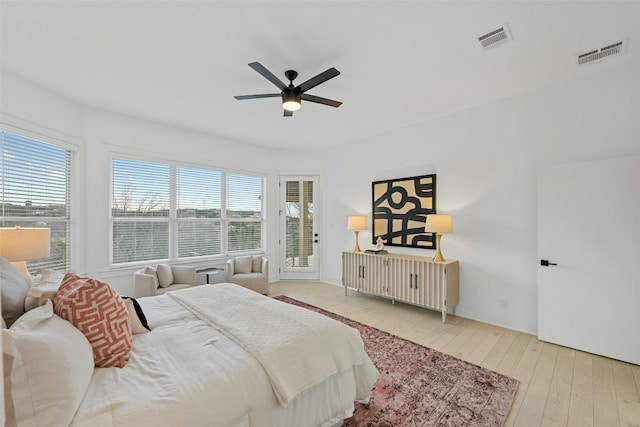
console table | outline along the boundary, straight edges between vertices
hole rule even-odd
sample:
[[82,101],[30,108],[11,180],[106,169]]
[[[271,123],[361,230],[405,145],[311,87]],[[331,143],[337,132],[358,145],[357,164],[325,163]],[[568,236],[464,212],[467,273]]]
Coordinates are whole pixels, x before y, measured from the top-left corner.
[[371,294],[388,298],[394,303],[396,300],[436,310],[441,311],[444,324],[449,307],[455,312],[455,306],[459,303],[458,282],[459,265],[457,260],[447,260],[443,262],[436,262],[429,258],[408,255],[390,254],[373,254],[358,252],[342,252],[342,280],[346,295],[349,287]]

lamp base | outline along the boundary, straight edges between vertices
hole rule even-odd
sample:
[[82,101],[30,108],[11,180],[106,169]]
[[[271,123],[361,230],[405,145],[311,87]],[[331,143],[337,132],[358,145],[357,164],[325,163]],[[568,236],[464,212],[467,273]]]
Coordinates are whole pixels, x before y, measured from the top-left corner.
[[445,259],[442,255],[439,249],[438,249],[436,254],[433,258],[432,260],[436,262],[444,262],[445,260]]
[[432,260],[436,262],[443,262],[446,260],[445,259],[442,255],[440,248],[440,242],[442,234],[440,233],[436,233],[436,246],[437,250],[435,255]]
[[357,229],[355,232],[355,245],[354,252],[362,252],[360,246],[359,247],[358,236],[359,232]]
[[21,274],[25,279],[30,287],[32,286],[33,282],[32,283],[32,278],[26,267],[26,261],[14,261],[16,262],[11,262],[11,263]]

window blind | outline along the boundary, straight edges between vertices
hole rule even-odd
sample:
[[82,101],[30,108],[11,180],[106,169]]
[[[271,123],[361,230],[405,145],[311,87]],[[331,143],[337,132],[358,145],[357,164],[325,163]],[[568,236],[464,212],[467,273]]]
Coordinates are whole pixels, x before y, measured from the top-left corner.
[[262,204],[263,178],[256,176],[232,173],[227,173],[227,203],[226,214],[228,221],[228,252],[255,250],[262,248]]
[[167,164],[120,158],[113,158],[112,162],[111,179],[112,247],[112,263],[116,264],[147,260],[160,260],[169,258],[170,175],[170,168]]
[[177,212],[178,234],[178,258],[187,257],[217,255],[221,253],[221,172],[210,170],[178,166],[177,171]]
[[154,217],[169,218],[170,193],[169,189],[170,185],[169,165],[136,160],[114,158],[112,162],[112,193],[111,197],[112,213],[113,217],[122,217],[149,218]]
[[313,181],[288,181],[286,184],[286,214],[285,221],[286,231],[287,265],[299,267],[308,267],[312,265],[313,259],[313,203]]
[[0,219],[2,227],[11,227],[17,225],[24,227],[40,227],[51,228],[50,258],[28,261],[27,268],[34,275],[40,267],[64,271],[70,270],[70,243],[72,239],[71,221],[72,203],[71,191],[72,161],[73,152],[67,149],[0,130]]

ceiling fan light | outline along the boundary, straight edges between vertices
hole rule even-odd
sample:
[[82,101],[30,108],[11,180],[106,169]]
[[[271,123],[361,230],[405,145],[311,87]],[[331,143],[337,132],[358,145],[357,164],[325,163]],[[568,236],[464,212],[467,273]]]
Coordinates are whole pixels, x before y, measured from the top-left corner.
[[289,100],[284,102],[283,103],[283,108],[288,111],[292,111],[291,112],[299,110],[301,107],[301,103],[295,100]]
[[289,88],[284,90],[282,94],[283,104],[284,109],[291,112],[299,110],[301,107],[301,94],[296,92],[293,88]]

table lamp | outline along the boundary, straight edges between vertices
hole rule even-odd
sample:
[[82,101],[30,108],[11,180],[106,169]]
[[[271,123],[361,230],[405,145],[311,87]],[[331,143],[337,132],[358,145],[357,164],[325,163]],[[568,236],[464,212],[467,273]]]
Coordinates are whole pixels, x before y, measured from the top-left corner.
[[24,276],[28,284],[32,284],[31,276],[27,270],[26,261],[49,257],[50,253],[50,228],[22,228],[18,225],[13,228],[0,228],[0,256],[11,262],[14,267]]
[[445,261],[440,249],[441,245],[440,241],[442,233],[449,233],[453,232],[453,224],[451,215],[435,214],[427,215],[425,232],[436,233],[436,242],[437,252],[432,261],[441,262]]
[[354,252],[361,252],[361,248],[359,246],[358,239],[358,235],[360,230],[367,230],[366,216],[348,216],[348,230],[355,230],[355,245]]

